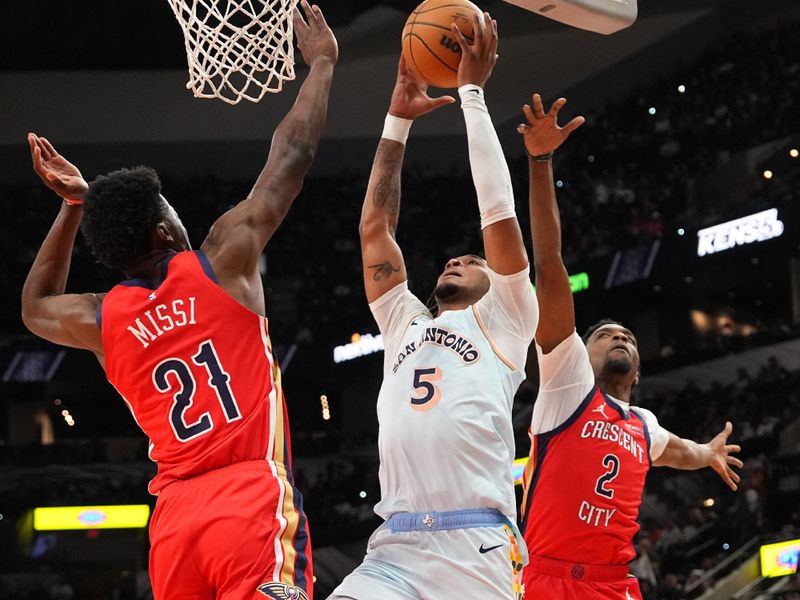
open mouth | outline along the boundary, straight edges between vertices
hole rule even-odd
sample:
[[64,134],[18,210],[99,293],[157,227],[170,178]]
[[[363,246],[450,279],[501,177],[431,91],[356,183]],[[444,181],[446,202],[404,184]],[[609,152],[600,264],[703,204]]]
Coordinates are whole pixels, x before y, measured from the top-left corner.
[[615,345],[609,350],[611,351],[618,350],[624,352],[630,356],[630,352],[626,346],[620,345]]
[[459,273],[455,271],[445,271],[445,272],[442,276],[442,278],[451,277],[461,277],[463,276]]

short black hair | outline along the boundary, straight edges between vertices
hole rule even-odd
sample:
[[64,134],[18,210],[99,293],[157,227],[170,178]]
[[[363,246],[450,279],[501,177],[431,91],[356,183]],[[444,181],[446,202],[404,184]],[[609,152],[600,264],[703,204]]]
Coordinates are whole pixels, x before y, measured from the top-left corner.
[[123,270],[151,249],[153,228],[164,216],[163,206],[160,198],[161,182],[155,170],[149,167],[139,166],[118,170],[97,177],[90,185],[84,197],[84,211],[81,228],[86,241],[96,259],[108,267]]
[[586,343],[593,333],[603,326],[608,325],[616,325],[624,328],[625,326],[620,322],[608,318],[604,318],[589,327],[585,332],[582,337],[583,342]]

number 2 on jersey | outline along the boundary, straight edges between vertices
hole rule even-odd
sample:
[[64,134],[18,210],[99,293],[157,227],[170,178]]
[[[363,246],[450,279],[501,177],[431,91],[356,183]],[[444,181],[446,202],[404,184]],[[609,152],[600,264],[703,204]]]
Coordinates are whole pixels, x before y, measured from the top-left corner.
[[442,379],[442,371],[437,367],[425,368],[415,369],[414,374],[413,385],[418,395],[416,397],[411,395],[410,404],[412,409],[419,411],[426,411],[435,407],[438,403],[441,397],[441,393],[439,387],[433,383]]
[[603,467],[608,470],[601,476],[597,480],[595,491],[600,496],[610,499],[614,497],[614,490],[606,488],[606,484],[614,480],[619,474],[619,458],[613,454],[607,454],[602,461]]
[[[173,396],[173,405],[170,411],[170,423],[177,439],[182,442],[186,442],[213,429],[213,421],[209,412],[205,411],[192,423],[186,423],[184,416],[186,411],[193,405],[196,387],[196,382],[189,366],[181,358],[173,357],[161,361],[153,370],[152,379],[157,390],[163,393],[173,391],[177,385],[178,389]],[[198,351],[191,359],[196,366],[204,366],[208,374],[208,385],[213,389],[222,408],[227,422],[231,422],[241,418],[241,414],[229,384],[230,376],[222,367],[212,341],[206,340],[200,344]],[[170,373],[175,374],[177,380],[170,381]]]

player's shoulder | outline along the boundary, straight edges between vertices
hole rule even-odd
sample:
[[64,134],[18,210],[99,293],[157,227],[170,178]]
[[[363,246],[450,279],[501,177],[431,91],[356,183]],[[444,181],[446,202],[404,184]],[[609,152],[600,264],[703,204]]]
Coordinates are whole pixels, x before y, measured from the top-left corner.
[[546,354],[537,342],[536,346],[537,352],[540,362],[558,363],[567,362],[572,363],[577,361],[589,363],[589,359],[588,352],[582,339],[574,329],[572,333],[562,340]]
[[649,430],[654,430],[660,426],[657,416],[649,409],[639,406],[632,406],[629,409],[643,421],[647,424]]

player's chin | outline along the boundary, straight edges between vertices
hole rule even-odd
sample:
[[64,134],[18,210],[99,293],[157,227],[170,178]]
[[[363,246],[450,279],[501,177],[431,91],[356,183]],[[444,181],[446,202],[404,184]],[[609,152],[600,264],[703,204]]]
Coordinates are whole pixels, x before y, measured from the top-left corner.
[[605,371],[618,375],[626,375],[630,373],[633,367],[632,361],[628,358],[616,357],[614,358],[608,358],[605,363],[604,368]]
[[434,291],[434,296],[439,300],[447,300],[461,293],[464,288],[460,283],[459,278],[454,276],[446,277],[440,279]]

